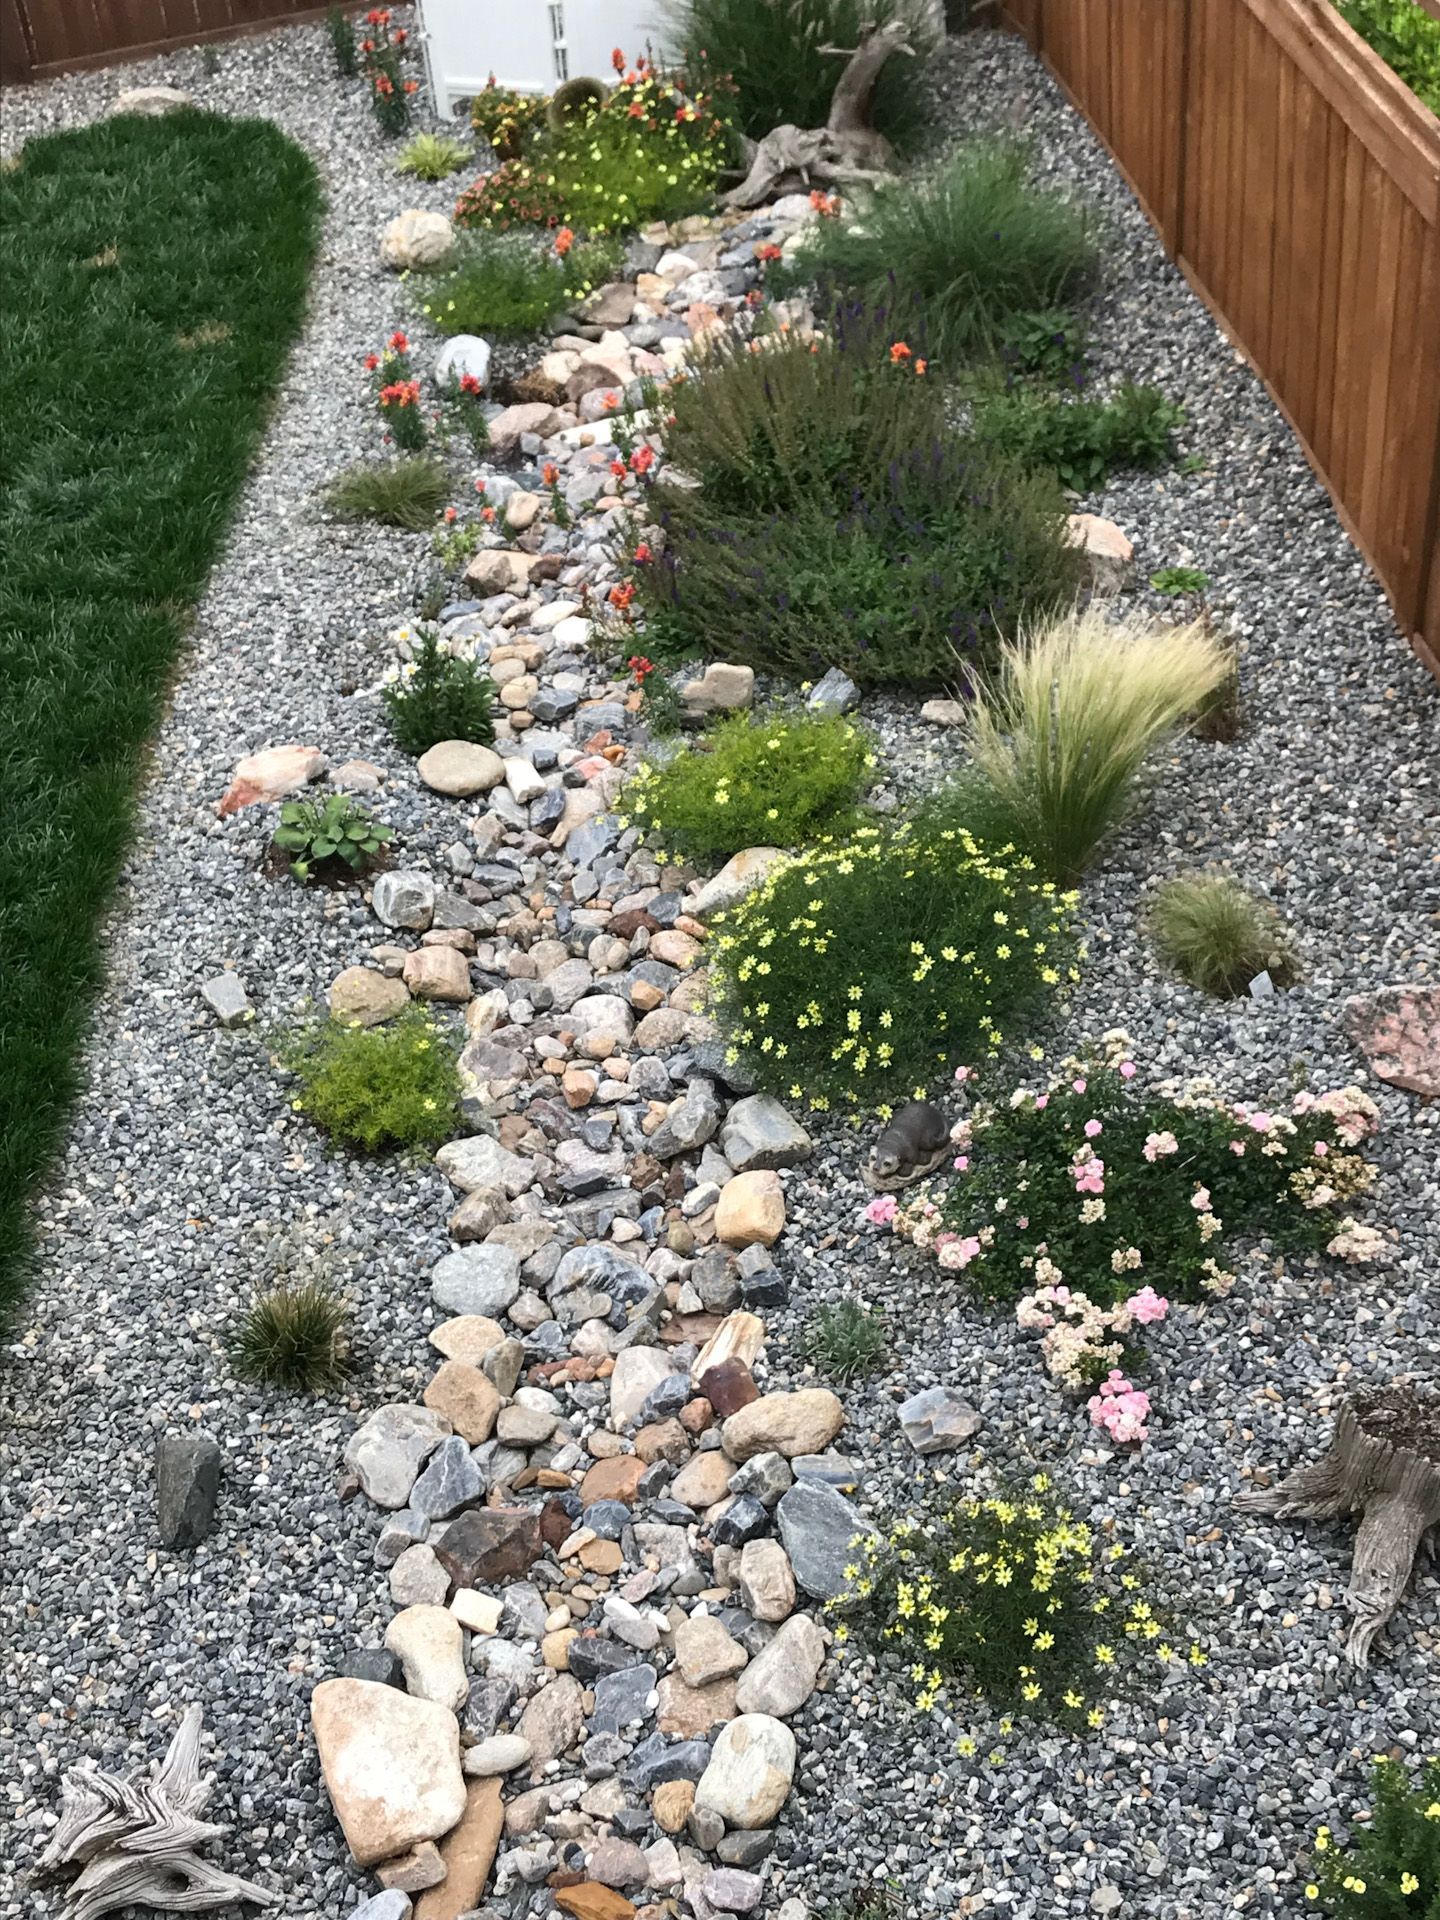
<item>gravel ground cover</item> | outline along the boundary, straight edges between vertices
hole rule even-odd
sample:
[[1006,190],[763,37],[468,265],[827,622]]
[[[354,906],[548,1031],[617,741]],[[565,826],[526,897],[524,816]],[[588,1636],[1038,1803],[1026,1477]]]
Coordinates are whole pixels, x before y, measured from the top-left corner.
[[[156,1714],[202,1699],[232,1835],[226,1864],[284,1890],[286,1912],[341,1912],[354,1878],[324,1805],[305,1720],[309,1689],[390,1617],[371,1558],[372,1521],[334,1495],[340,1447],[379,1400],[415,1398],[423,1381],[424,1271],[446,1249],[447,1188],[434,1172],[332,1159],[292,1119],[255,1036],[218,1032],[194,996],[198,982],[233,962],[266,1018],[322,988],[376,937],[358,895],[303,893],[260,875],[261,823],[220,830],[211,805],[241,753],[286,738],[394,763],[373,701],[351,697],[377,675],[376,636],[405,612],[418,539],[317,523],[312,489],[375,441],[352,375],[359,354],[409,317],[402,292],[374,269],[375,235],[399,205],[448,206],[452,189],[393,179],[354,89],[333,79],[320,33],[302,29],[225,49],[214,78],[192,56],[61,82],[7,104],[6,142],[104,110],[121,84],[174,82],[217,107],[270,113],[321,161],[332,202],[310,324],[229,547],[198,619],[194,658],[159,746],[140,842],[111,925],[111,971],[70,1151],[41,1207],[46,1274],[4,1365],[7,1783],[17,1840],[0,1875],[0,1904],[50,1915],[53,1896],[21,1887],[43,1842],[59,1769],[91,1754],[118,1768],[157,1750]],[[1343,1279],[1249,1264],[1229,1303],[1175,1314],[1152,1344],[1160,1421],[1139,1459],[1112,1457],[1043,1382],[1032,1341],[947,1295],[900,1244],[858,1226],[864,1141],[837,1129],[788,1181],[790,1306],[769,1315],[769,1386],[803,1383],[797,1340],[815,1304],[854,1290],[890,1316],[894,1367],[874,1384],[847,1387],[844,1450],[863,1467],[859,1505],[881,1515],[961,1470],[918,1463],[897,1429],[895,1403],[931,1381],[959,1387],[985,1417],[977,1445],[1001,1472],[1043,1463],[1098,1517],[1114,1515],[1152,1559],[1161,1596],[1206,1638],[1212,1662],[1090,1744],[1049,1736],[1015,1739],[999,1769],[957,1758],[958,1723],[912,1720],[898,1679],[853,1660],[795,1719],[803,1758],[770,1869],[769,1901],[797,1894],[816,1910],[867,1882],[895,1881],[903,1914],[1133,1912],[1180,1920],[1232,1911],[1299,1912],[1295,1859],[1316,1823],[1363,1799],[1371,1753],[1433,1745],[1440,1592],[1424,1570],[1368,1676],[1341,1666],[1337,1614],[1350,1533],[1231,1520],[1228,1501],[1249,1468],[1285,1464],[1314,1447],[1318,1412],[1349,1377],[1436,1371],[1424,1291],[1440,1251],[1440,1132],[1434,1112],[1372,1086],[1387,1123],[1373,1149],[1385,1176],[1366,1217],[1397,1230],[1393,1262]],[[1092,960],[1061,1041],[1124,1025],[1147,1073],[1209,1073],[1237,1097],[1267,1095],[1302,1057],[1319,1085],[1358,1077],[1339,1019],[1346,995],[1398,979],[1433,979],[1437,949],[1435,740],[1440,706],[1277,414],[1174,271],[1098,145],[1017,42],[985,35],[952,46],[936,79],[948,122],[1022,118],[1049,174],[1075,185],[1104,213],[1108,278],[1098,331],[1101,369],[1154,379],[1185,404],[1204,473],[1116,481],[1094,505],[1132,534],[1142,575],[1167,564],[1203,565],[1243,637],[1247,734],[1234,746],[1181,745],[1163,771],[1153,809],[1086,886]],[[1221,1006],[1166,979],[1140,939],[1137,918],[1148,880],[1215,857],[1273,896],[1299,939],[1305,978],[1285,997]],[[366,1369],[347,1396],[293,1403],[237,1386],[222,1358],[225,1327],[252,1287],[296,1255],[328,1260],[354,1302]],[[185,1561],[153,1549],[151,1448],[157,1430],[194,1424],[225,1435],[229,1491],[217,1533]],[[867,701],[897,801],[945,771],[948,744],[901,702]],[[410,863],[441,868],[457,814],[403,773],[384,794]]]

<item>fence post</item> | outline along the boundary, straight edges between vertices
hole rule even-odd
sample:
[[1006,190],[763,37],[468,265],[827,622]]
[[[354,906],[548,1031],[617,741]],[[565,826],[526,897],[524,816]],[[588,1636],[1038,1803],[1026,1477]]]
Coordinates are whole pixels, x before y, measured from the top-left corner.
[[29,79],[34,60],[28,21],[19,0],[0,0],[0,82],[11,84]]
[[1181,13],[1180,67],[1176,111],[1179,125],[1173,225],[1169,251],[1177,261],[1186,254],[1189,151],[1191,137],[1190,88],[1192,65],[1192,40],[1195,29],[1193,0],[1177,0]]

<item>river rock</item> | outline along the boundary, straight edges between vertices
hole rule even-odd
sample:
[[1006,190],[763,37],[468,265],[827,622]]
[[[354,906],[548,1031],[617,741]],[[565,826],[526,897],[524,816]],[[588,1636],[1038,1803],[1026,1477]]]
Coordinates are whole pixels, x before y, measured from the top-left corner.
[[520,1258],[514,1250],[502,1244],[471,1243],[444,1255],[431,1271],[431,1297],[435,1305],[452,1315],[499,1320],[521,1291]]
[[369,1866],[450,1832],[466,1809],[466,1790],[461,1770],[458,1723],[449,1709],[380,1684],[354,1678],[322,1681],[311,1695],[312,1722],[324,1780],[353,1857],[360,1866]]
[[775,1635],[747,1666],[737,1686],[736,1703],[741,1713],[757,1713],[785,1719],[797,1711],[814,1691],[825,1659],[825,1640],[821,1629],[809,1615],[797,1614],[786,1620]]
[[584,1692],[579,1682],[569,1673],[558,1673],[552,1681],[537,1692],[526,1707],[516,1729],[518,1736],[529,1743],[531,1750],[531,1779],[538,1781],[543,1777],[548,1762],[561,1757],[578,1742],[584,1723]]
[[822,1452],[839,1432],[844,1422],[844,1405],[832,1391],[821,1387],[765,1395],[745,1406],[725,1420],[722,1430],[723,1450],[738,1464],[763,1453],[775,1451],[788,1460],[797,1456]]
[[441,213],[420,209],[407,209],[393,218],[385,228],[380,245],[381,260],[386,266],[398,272],[408,272],[435,266],[446,258],[454,246],[454,233],[450,220]]
[[534,1508],[488,1508],[468,1510],[446,1528],[434,1549],[457,1589],[491,1586],[522,1577],[543,1551],[539,1514]]
[[659,1348],[636,1346],[623,1349],[616,1357],[609,1385],[610,1423],[613,1430],[622,1431],[638,1417],[651,1391],[676,1370],[670,1355]]
[[344,1450],[344,1463],[355,1473],[365,1494],[378,1505],[391,1510],[404,1508],[421,1467],[451,1431],[449,1422],[428,1408],[406,1403],[393,1403],[377,1409],[354,1434]]
[[224,1456],[215,1438],[204,1431],[162,1435],[156,1443],[156,1467],[158,1528],[161,1544],[170,1549],[190,1549],[200,1544],[213,1528]]
[[762,1714],[749,1714],[738,1717],[720,1732],[696,1791],[696,1809],[717,1813],[728,1827],[753,1830],[770,1826],[788,1797],[796,1763],[796,1740],[782,1721]]
[[916,1453],[922,1455],[954,1450],[975,1434],[983,1423],[981,1415],[956,1390],[937,1384],[912,1396],[897,1409],[902,1431]]
[[814,1144],[806,1131],[776,1099],[759,1093],[737,1101],[726,1116],[720,1138],[721,1151],[737,1174],[793,1167],[811,1156]]
[[693,912],[702,919],[728,911],[758,888],[776,866],[789,858],[782,849],[762,846],[743,850],[735,855],[703,886],[693,902]]
[[425,1391],[425,1404],[448,1420],[456,1433],[471,1447],[483,1445],[495,1429],[502,1402],[496,1387],[480,1368],[464,1362],[451,1360],[443,1363]]
[[324,773],[327,761],[319,749],[306,745],[293,744],[264,750],[243,758],[235,765],[230,785],[217,807],[222,818],[256,802],[272,802],[300,789]]
[[444,1869],[444,1880],[422,1893],[415,1905],[415,1920],[458,1920],[477,1909],[487,1886],[503,1832],[502,1794],[499,1779],[487,1778],[469,1782],[464,1810],[454,1831],[441,1841],[439,1849]]
[[418,870],[397,869],[379,874],[374,883],[371,905],[376,915],[386,927],[423,932],[429,928],[433,918],[436,896],[435,882],[428,873]]
[[727,1246],[742,1248],[757,1244],[769,1247],[780,1237],[786,1219],[784,1193],[777,1174],[769,1169],[736,1174],[722,1188],[715,1212],[716,1237]]
[[783,1621],[793,1612],[796,1598],[795,1579],[786,1550],[774,1539],[758,1539],[746,1543],[741,1550],[738,1577],[740,1600],[755,1619],[766,1622]]
[[442,1605],[425,1604],[407,1607],[391,1621],[385,1636],[385,1647],[402,1661],[409,1696],[429,1700],[457,1712],[464,1704],[470,1688],[463,1655],[463,1631],[458,1620]]
[[847,1586],[843,1568],[853,1561],[855,1540],[873,1533],[873,1528],[844,1496],[825,1482],[801,1480],[783,1496],[776,1510],[781,1537],[798,1585],[818,1600],[833,1598]]
[[687,1686],[699,1688],[739,1673],[746,1666],[748,1655],[714,1616],[697,1613],[684,1620],[675,1630],[674,1645],[677,1666]]
[[486,745],[456,740],[438,742],[418,759],[416,769],[422,781],[434,791],[452,797],[463,798],[490,791],[502,783],[505,776],[504,763],[499,755]]
[[328,1010],[333,1018],[350,1025],[369,1027],[391,1019],[409,1003],[409,991],[402,980],[388,977],[368,967],[352,966],[341,972],[329,988],[327,998]]

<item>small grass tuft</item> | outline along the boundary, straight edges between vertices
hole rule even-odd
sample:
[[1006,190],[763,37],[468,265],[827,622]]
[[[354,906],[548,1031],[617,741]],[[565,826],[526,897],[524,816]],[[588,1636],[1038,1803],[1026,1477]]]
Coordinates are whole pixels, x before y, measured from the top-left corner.
[[1251,980],[1267,969],[1278,988],[1290,984],[1296,973],[1295,960],[1277,913],[1269,904],[1256,898],[1231,876],[1215,873],[1179,876],[1163,885],[1155,896],[1149,915],[1150,930],[1163,957],[1189,984],[1216,996],[1233,997],[1243,994]]
[[852,1298],[821,1307],[814,1314],[803,1338],[806,1357],[833,1380],[846,1383],[878,1370],[887,1358],[888,1344],[885,1316],[870,1310]]
[[297,1284],[285,1283],[257,1294],[238,1327],[233,1344],[235,1366],[243,1378],[297,1390],[318,1391],[334,1383],[348,1370],[343,1336],[349,1313],[343,1299],[321,1280],[312,1280]]
[[431,525],[450,494],[450,475],[443,461],[428,455],[417,455],[384,462],[360,462],[346,469],[329,483],[322,496],[327,507],[341,519],[349,521],[371,520],[413,531],[422,531]]

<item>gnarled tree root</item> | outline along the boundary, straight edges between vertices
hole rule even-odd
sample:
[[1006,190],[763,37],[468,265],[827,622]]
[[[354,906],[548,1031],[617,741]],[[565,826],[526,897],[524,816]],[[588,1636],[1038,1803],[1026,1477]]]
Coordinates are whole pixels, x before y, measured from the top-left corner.
[[190,1912],[246,1901],[263,1906],[275,1905],[277,1897],[255,1884],[219,1870],[199,1858],[195,1848],[224,1834],[227,1829],[198,1818],[214,1790],[214,1778],[199,1773],[200,1706],[189,1707],[162,1761],[124,1778],[88,1768],[73,1769],[64,1776],[59,1821],[38,1870],[46,1875],[75,1866],[82,1868],[67,1892],[73,1920],[89,1920],[131,1905]]
[[1345,1648],[1351,1662],[1365,1668],[1374,1640],[1401,1602],[1427,1532],[1440,1522],[1440,1398],[1398,1384],[1371,1395],[1357,1396],[1341,1407],[1328,1451],[1317,1461],[1295,1470],[1276,1486],[1239,1495],[1233,1504],[1239,1511],[1322,1520],[1360,1514],[1346,1603],[1352,1617]]

